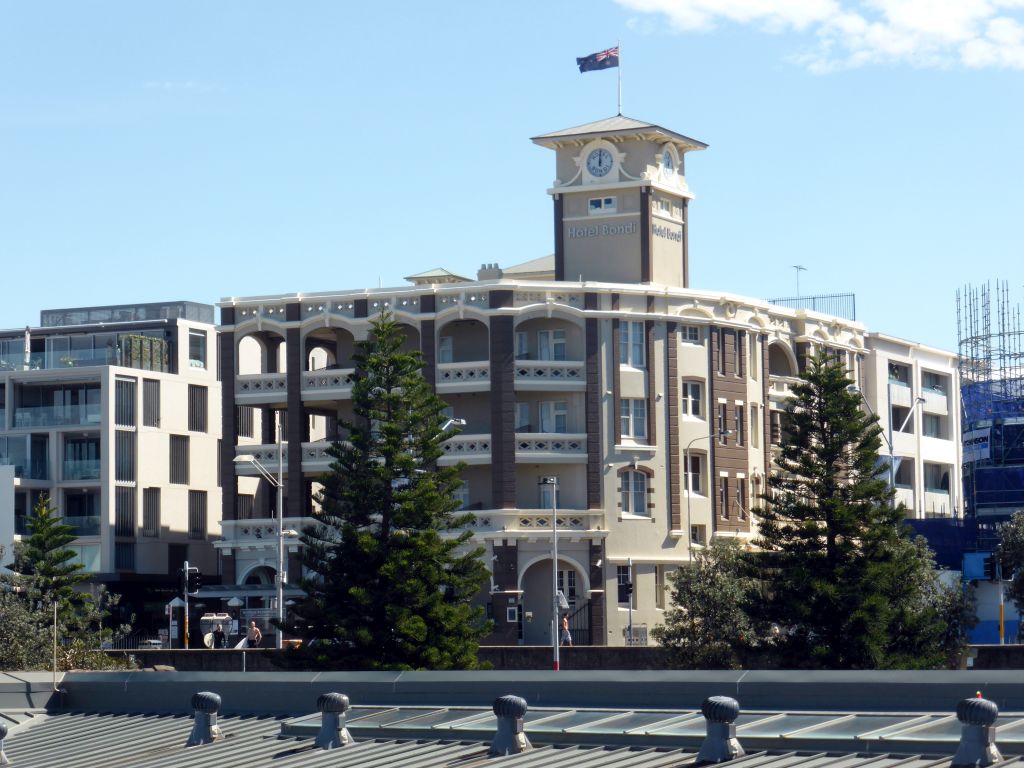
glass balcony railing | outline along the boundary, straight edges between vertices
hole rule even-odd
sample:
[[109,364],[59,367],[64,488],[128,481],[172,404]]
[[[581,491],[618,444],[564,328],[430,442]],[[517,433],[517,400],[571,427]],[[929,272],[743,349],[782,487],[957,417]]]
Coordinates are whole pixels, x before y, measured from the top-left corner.
[[99,459],[74,460],[65,459],[63,463],[63,479],[80,481],[89,480],[98,480],[100,477],[101,463]]
[[51,426],[99,424],[101,419],[101,409],[98,403],[80,405],[40,406],[31,407],[21,406],[15,409],[14,428],[29,428]]
[[32,370],[105,365],[118,365],[117,353],[116,349],[102,349],[100,350],[74,350],[61,352],[41,353],[33,353],[29,355],[27,366],[24,353],[11,353],[0,355],[0,370]]
[[12,460],[7,457],[0,456],[0,465],[13,465],[15,469],[15,476],[20,479],[41,480],[49,480],[48,466],[45,462],[37,462],[30,464],[23,463],[18,460]]
[[74,534],[79,537],[86,536],[95,536],[100,534],[100,516],[67,516],[63,518],[63,523],[71,527]]

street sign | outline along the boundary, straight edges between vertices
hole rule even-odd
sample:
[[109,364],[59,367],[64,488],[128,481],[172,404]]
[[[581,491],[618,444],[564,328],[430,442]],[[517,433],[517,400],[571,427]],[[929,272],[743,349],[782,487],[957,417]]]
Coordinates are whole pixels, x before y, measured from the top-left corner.
[[264,619],[275,618],[277,614],[276,610],[273,608],[250,608],[248,609],[243,609],[240,611],[242,618],[250,620],[253,619]]

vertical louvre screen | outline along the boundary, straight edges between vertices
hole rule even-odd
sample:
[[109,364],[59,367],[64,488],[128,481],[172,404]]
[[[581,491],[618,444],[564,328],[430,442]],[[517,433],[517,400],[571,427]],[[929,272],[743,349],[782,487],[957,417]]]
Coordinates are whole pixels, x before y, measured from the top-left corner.
[[237,499],[236,519],[241,520],[246,520],[253,519],[254,501],[254,495],[248,494],[238,494]]
[[189,431],[200,432],[206,432],[208,419],[207,414],[207,387],[198,385],[189,385],[188,396],[188,427]]
[[161,488],[145,488],[143,491],[143,512],[142,535],[149,537],[155,537],[159,535],[160,529],[160,518]]
[[136,463],[135,458],[136,432],[117,430],[115,434],[115,477],[117,481],[132,482],[136,481]]
[[189,532],[188,534],[190,539],[205,539],[207,530],[207,493],[204,491],[189,491]]
[[236,418],[237,430],[237,436],[251,438],[254,436],[254,408],[251,406],[237,406],[237,414]]
[[136,425],[135,402],[136,384],[134,380],[118,378],[115,383],[115,423],[119,426],[133,427]]
[[135,534],[136,505],[135,488],[129,487],[116,487],[115,492],[115,535],[129,537]]
[[143,382],[143,425],[151,427],[160,427],[160,380],[145,379]]
[[135,542],[115,542],[115,566],[116,570],[135,571]]
[[177,484],[189,484],[189,436],[170,435],[170,457],[169,482]]

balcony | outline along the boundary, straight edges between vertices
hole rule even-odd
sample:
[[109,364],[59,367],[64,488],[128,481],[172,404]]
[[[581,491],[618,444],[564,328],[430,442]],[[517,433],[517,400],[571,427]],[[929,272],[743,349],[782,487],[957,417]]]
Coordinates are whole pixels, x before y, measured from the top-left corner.
[[[329,470],[333,459],[328,452],[332,442],[324,441],[302,443],[302,473],[321,474]],[[263,445],[240,445],[235,447],[235,455],[251,455],[270,472],[271,476],[276,476],[279,462],[278,455],[278,447],[275,443]],[[239,462],[234,465],[236,476],[260,477],[260,472],[249,462]],[[289,444],[284,442],[281,461],[286,475],[289,453]]]
[[29,428],[59,426],[96,425],[101,422],[101,408],[98,402],[81,405],[38,406],[18,406],[15,411],[14,428]]
[[926,517],[943,516],[948,516],[952,514],[952,508],[950,495],[948,491],[937,489],[926,488],[924,496],[924,512]]
[[516,433],[516,461],[531,463],[587,463],[587,437],[585,433],[574,434],[566,433]]
[[773,375],[769,375],[769,399],[776,402],[783,402],[793,397],[792,387],[801,381],[800,377]]
[[[262,518],[242,520],[225,520],[220,522],[222,530],[222,539],[214,542],[214,547],[226,554],[231,554],[233,550],[250,551],[268,550],[276,553],[278,538],[278,522],[276,518]],[[298,518],[285,516],[284,526],[287,530],[300,531],[317,523],[312,517],[302,517]],[[285,539],[285,550],[294,553],[299,551],[302,542],[296,537],[288,535]]]
[[895,502],[898,506],[900,503],[904,504],[911,515],[915,515],[915,496],[913,488],[909,486],[897,485],[895,491]]
[[303,400],[339,400],[351,398],[355,368],[335,368],[304,372],[301,375],[301,387]]
[[892,406],[896,406],[910,408],[914,401],[911,389],[908,385],[900,381],[889,379],[889,392],[890,402]]
[[436,384],[438,393],[453,392],[471,392],[488,391],[490,387],[490,363],[486,361],[471,361],[467,362],[441,363],[437,365]]
[[[514,509],[512,510],[474,510],[475,519],[472,529],[477,534],[500,533],[524,533],[534,537],[551,536],[551,510],[527,509]],[[598,510],[558,509],[558,528],[560,540],[564,534],[566,540],[572,540],[573,534],[602,537],[607,534],[604,528],[604,511]]]
[[944,391],[940,389],[929,389],[927,388],[922,390],[922,395],[925,401],[922,407],[925,413],[943,415],[948,415],[948,400]]
[[63,480],[68,481],[77,481],[100,480],[101,462],[99,459],[75,460],[69,460],[65,459],[63,463]]
[[100,534],[100,516],[67,516],[63,518],[63,523],[71,527],[73,533],[76,537],[97,536]]
[[517,360],[515,368],[515,389],[522,391],[584,391],[586,387],[586,370],[584,361],[551,361],[543,360],[529,361]]
[[15,476],[22,480],[36,480],[45,481],[49,479],[48,465],[46,461],[38,461],[30,463],[7,457],[0,456],[0,465],[10,465],[14,466]]
[[235,398],[237,403],[247,405],[283,402],[286,398],[287,388],[286,373],[264,373],[262,374],[250,374],[237,376],[235,382]]
[[437,460],[439,465],[448,466],[461,462],[468,464],[489,464],[491,460],[491,434],[460,434],[445,441],[443,445],[444,455]]

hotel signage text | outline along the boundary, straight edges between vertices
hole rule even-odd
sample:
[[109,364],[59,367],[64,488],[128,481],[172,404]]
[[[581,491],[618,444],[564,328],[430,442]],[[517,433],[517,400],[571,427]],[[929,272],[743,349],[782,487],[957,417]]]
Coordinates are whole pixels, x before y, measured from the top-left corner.
[[621,224],[607,224],[584,226],[574,226],[570,225],[567,232],[569,239],[599,237],[614,235],[625,235],[634,234],[638,231],[637,222],[629,222]]

